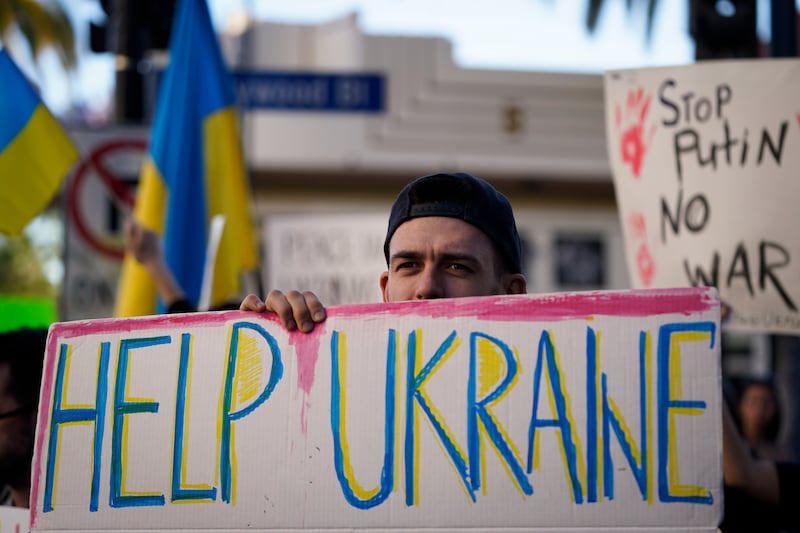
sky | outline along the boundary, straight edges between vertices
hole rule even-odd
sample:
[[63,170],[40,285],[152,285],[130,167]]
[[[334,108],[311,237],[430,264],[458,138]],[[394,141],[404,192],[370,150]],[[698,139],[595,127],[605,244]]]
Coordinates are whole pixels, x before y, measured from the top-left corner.
[[[452,40],[455,63],[465,68],[596,73],[609,69],[680,65],[693,62],[694,44],[688,32],[688,0],[660,0],[657,5],[656,19],[650,43],[645,40],[645,0],[606,0],[596,31],[590,35],[585,28],[587,0],[207,0],[215,27],[220,32],[240,28],[245,19],[292,24],[319,24],[357,12],[361,30],[366,34],[438,36]],[[111,54],[95,54],[88,50],[88,21],[103,22],[104,16],[98,0],[61,0],[72,18],[78,42],[79,67],[68,75],[60,68],[54,54],[45,54],[38,67],[21,65],[31,77],[39,82],[44,100],[56,114],[63,116],[71,106],[79,107],[88,118],[108,116],[113,97],[114,59]],[[770,0],[757,0],[759,35],[768,39]],[[719,6],[730,5],[729,0],[718,0]],[[630,2],[634,6],[630,11],[625,6]]]
[[[631,11],[625,7],[631,0],[606,0],[595,33],[589,34],[585,28],[587,0],[207,0],[214,24],[219,32],[234,31],[246,20],[294,24],[320,24],[356,12],[362,32],[366,34],[445,37],[452,42],[455,62],[465,68],[596,73],[609,69],[680,65],[693,62],[694,44],[688,32],[688,0],[659,0],[651,41],[645,39],[645,0],[633,1]],[[74,23],[80,56],[79,68],[68,76],[58,66],[54,54],[46,54],[38,69],[28,68],[29,75],[39,80],[45,101],[55,113],[61,115],[72,105],[77,105],[90,117],[107,115],[112,102],[114,79],[114,60],[111,54],[93,54],[88,49],[88,21],[103,22],[104,16],[97,0],[62,0]],[[757,0],[760,35],[768,38],[770,0]],[[718,0],[721,6],[731,3],[726,0]]]
[[[627,0],[607,0],[595,33],[590,35],[585,29],[586,0],[208,0],[213,22],[219,32],[234,30],[247,15],[253,20],[292,24],[319,24],[356,12],[362,31],[367,34],[438,36],[452,40],[455,62],[464,68],[601,73],[604,69],[651,66],[681,65],[693,62],[694,46],[687,29],[689,0],[663,0],[659,2],[651,43],[645,43],[645,11],[636,1],[630,13],[625,7]],[[104,15],[97,0],[69,0],[64,2],[74,22],[80,57],[79,68],[68,76],[59,68],[53,54],[45,54],[38,69],[28,67],[27,72],[40,82],[44,100],[54,112],[61,115],[72,105],[76,105],[92,116],[102,117],[113,103],[114,65],[112,54],[93,54],[88,49],[88,21],[102,22]]]
[[374,34],[439,35],[453,40],[456,62],[465,67],[482,68],[600,72],[607,68],[650,65],[683,64],[691,61],[694,49],[686,30],[688,1],[663,0],[659,2],[658,21],[651,48],[645,48],[644,27],[645,14],[636,1],[632,13],[627,13],[624,0],[607,0],[597,33],[589,36],[584,27],[586,0],[307,0],[296,2],[210,0],[210,5],[216,19],[221,21],[244,8],[249,8],[255,18],[294,23],[316,24],[357,11],[363,31]]

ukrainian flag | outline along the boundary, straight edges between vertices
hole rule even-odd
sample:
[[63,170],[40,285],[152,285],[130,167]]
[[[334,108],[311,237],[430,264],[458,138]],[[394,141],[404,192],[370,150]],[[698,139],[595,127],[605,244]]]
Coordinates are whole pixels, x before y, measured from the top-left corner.
[[43,104],[33,87],[5,50],[0,48],[0,232],[12,235],[19,235],[29,221],[37,215],[48,205],[60,188],[63,178],[80,155],[58,122]]
[[[214,306],[241,295],[241,274],[257,268],[257,255],[251,225],[246,171],[240,140],[233,80],[224,63],[212,25],[205,0],[179,0],[170,45],[170,63],[161,80],[151,136],[149,153],[142,166],[134,214],[138,221],[162,235],[166,261],[189,299],[198,304],[205,265],[209,224],[212,217],[219,214],[225,217],[224,229],[214,265],[210,304]],[[115,309],[115,316],[132,316],[156,313],[155,287],[145,270],[131,257],[125,257]]]

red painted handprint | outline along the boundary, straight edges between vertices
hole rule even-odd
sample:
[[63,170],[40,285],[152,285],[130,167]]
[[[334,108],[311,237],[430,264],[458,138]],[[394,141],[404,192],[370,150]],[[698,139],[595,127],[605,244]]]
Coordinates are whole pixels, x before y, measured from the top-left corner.
[[636,265],[641,282],[644,287],[650,287],[652,283],[656,268],[655,262],[649,249],[647,242],[646,224],[643,213],[639,212],[632,212],[628,218],[629,233],[632,241],[640,241],[636,256]]
[[625,163],[630,164],[632,172],[636,179],[640,176],[643,160],[652,139],[656,126],[652,125],[647,133],[647,137],[645,140],[645,122],[650,105],[652,95],[646,95],[641,87],[629,91],[624,113],[618,103],[615,107],[615,124],[618,131],[622,131],[620,138],[621,160]]
[[655,264],[648,247],[646,243],[642,243],[638,250],[636,260],[638,270],[641,281],[644,287],[650,287],[655,273]]

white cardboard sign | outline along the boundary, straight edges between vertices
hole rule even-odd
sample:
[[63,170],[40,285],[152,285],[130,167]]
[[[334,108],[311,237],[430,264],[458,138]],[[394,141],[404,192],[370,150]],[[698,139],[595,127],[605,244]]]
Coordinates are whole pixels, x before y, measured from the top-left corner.
[[238,311],[55,323],[48,338],[34,461],[32,531],[204,529],[218,531],[273,530],[420,530],[616,531],[624,527],[650,531],[715,531],[722,509],[719,299],[715,289],[680,289],[509,296],[330,307],[328,319],[310,334],[287,333],[272,316]]
[[800,189],[800,91],[800,59],[703,62],[683,67],[612,71],[605,73],[606,125],[607,143],[627,250],[627,259],[634,288],[708,285],[718,287],[723,302],[731,309],[728,325],[731,329],[796,334],[800,331],[800,234],[794,226]]

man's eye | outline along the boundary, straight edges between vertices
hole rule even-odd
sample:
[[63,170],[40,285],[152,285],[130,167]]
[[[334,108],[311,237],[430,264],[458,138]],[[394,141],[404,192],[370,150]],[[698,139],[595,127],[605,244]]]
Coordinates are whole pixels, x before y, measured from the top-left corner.
[[407,269],[416,267],[417,263],[413,261],[404,261],[406,262],[399,263],[396,267],[397,270]]
[[451,263],[448,268],[451,270],[464,272],[468,272],[471,270],[466,265],[459,263]]

